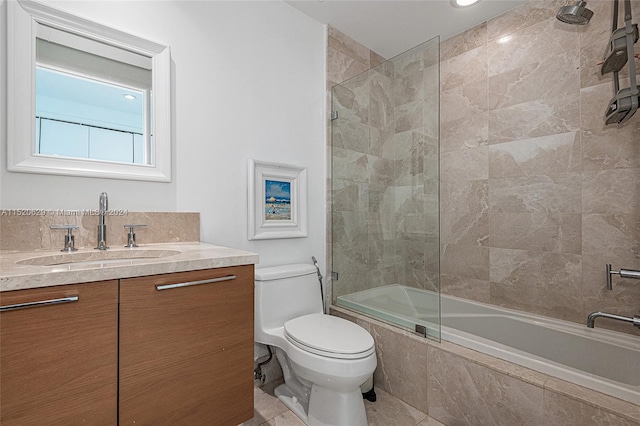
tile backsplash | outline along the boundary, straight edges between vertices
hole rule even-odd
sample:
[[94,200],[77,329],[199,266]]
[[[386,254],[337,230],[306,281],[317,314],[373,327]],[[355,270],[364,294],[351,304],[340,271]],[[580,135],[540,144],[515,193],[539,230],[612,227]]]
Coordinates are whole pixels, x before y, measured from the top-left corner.
[[[91,248],[97,246],[97,229],[99,217],[92,211],[42,210],[0,210],[0,250],[50,250],[61,249],[64,245],[65,229],[50,229],[50,225],[78,225],[79,229],[74,230],[76,248]],[[128,229],[123,226],[127,224],[145,224],[148,226],[135,229],[137,243],[141,245],[154,243],[177,242],[194,242],[200,240],[200,213],[168,212],[140,212],[114,211],[104,219],[107,227],[107,245],[114,247],[123,247],[127,242]]]

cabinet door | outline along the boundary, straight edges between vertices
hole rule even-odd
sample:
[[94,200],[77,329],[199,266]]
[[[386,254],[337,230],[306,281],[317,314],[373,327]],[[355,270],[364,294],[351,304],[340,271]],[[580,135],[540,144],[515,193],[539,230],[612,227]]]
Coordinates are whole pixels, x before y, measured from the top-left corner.
[[0,312],[0,422],[3,426],[56,424],[65,425],[115,425],[117,420],[117,338],[118,316],[118,281],[101,282],[5,292],[0,293],[0,305],[4,307],[14,305],[55,300],[59,303],[39,303],[30,307]]
[[[253,265],[241,266],[120,280],[120,380],[119,411],[120,425],[236,425],[253,417]],[[186,284],[172,288],[171,284]]]

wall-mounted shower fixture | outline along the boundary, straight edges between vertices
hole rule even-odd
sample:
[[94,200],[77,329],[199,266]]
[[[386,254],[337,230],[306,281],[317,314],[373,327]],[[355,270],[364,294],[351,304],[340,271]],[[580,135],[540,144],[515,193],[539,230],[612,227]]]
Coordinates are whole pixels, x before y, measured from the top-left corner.
[[583,25],[588,24],[594,13],[589,9],[586,8],[586,1],[579,1],[574,5],[569,5],[561,7],[556,15],[557,19],[568,24]]
[[606,264],[606,281],[608,290],[612,290],[612,275],[616,274],[623,278],[640,279],[640,270],[626,269],[620,268],[620,271],[612,271],[612,264]]
[[595,319],[601,317],[631,323],[634,327],[640,328],[640,316],[636,315],[632,317],[628,317],[602,312],[593,312],[588,316],[587,323],[588,328],[594,328],[595,323]]
[[[613,7],[612,32],[601,69],[601,75],[613,72],[614,76],[614,96],[610,101],[605,114],[605,124],[623,124],[633,116],[640,106],[640,88],[637,84],[636,76],[634,50],[633,46],[639,39],[638,25],[632,23],[631,0],[624,0],[625,9],[624,14],[625,27],[617,29],[619,9],[619,0],[614,0]],[[630,83],[628,88],[620,89],[619,73],[626,64],[628,64]]]

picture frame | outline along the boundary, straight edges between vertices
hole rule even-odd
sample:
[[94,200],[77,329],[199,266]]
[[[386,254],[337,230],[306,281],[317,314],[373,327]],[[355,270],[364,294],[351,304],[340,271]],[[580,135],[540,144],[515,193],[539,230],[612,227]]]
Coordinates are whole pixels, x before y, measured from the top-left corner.
[[277,163],[261,162],[249,159],[248,168],[249,172],[248,211],[248,240],[256,240],[307,237],[307,168]]

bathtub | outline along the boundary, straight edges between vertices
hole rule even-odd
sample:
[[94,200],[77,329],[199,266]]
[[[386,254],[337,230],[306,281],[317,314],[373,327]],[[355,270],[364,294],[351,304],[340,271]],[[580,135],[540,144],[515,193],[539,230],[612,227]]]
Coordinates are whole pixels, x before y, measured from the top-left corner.
[[590,329],[583,325],[521,312],[445,295],[438,298],[438,293],[399,285],[393,284],[343,296],[337,297],[337,304],[411,330],[415,329],[416,324],[425,327],[429,336],[438,338],[438,305],[441,304],[441,339],[447,341],[613,396],[640,406],[640,338],[602,329]]

